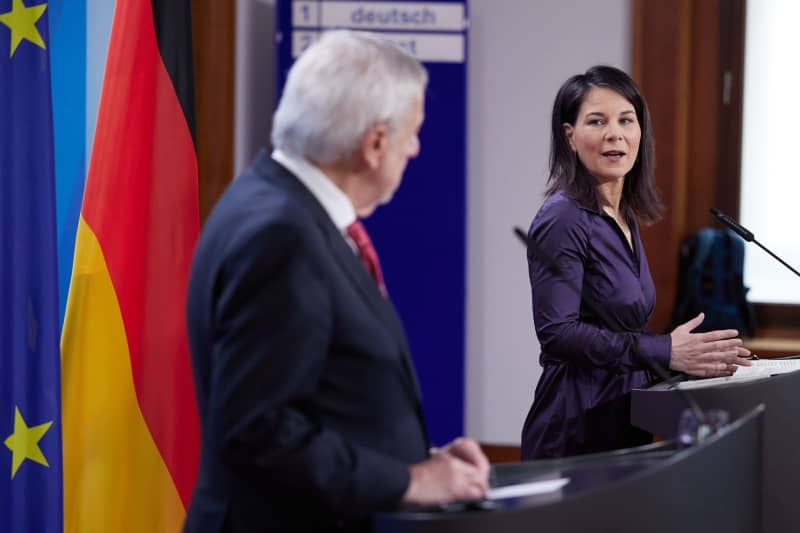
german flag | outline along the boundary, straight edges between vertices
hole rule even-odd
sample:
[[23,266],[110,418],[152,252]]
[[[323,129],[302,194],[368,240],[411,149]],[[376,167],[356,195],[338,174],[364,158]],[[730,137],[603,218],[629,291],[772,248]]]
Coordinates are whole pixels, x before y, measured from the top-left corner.
[[185,327],[185,295],[192,253],[199,231],[197,159],[193,137],[193,89],[190,0],[116,0],[95,136],[77,232],[75,255],[62,338],[62,386],[64,489],[64,532],[179,532],[194,484],[199,450],[199,432]]

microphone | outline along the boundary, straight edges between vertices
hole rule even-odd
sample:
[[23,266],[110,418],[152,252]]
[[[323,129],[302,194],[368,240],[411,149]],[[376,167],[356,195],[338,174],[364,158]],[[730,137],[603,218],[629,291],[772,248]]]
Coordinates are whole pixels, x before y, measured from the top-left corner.
[[[581,300],[600,320],[607,329],[617,332],[626,332],[626,330],[616,317],[611,315],[589,298],[584,295],[581,287],[575,281],[563,278],[563,272],[553,257],[543,250],[537,242],[519,227],[513,227],[514,234],[526,245],[528,251],[544,264],[548,270],[562,281],[567,282],[571,289],[580,295]],[[698,441],[703,437],[711,435],[713,432],[706,415],[692,396],[684,389],[679,387],[675,389],[692,412],[698,425],[697,429]],[[659,363],[643,352],[636,341],[632,345],[635,353],[661,380],[668,383],[672,381],[668,373]]]
[[716,218],[735,232],[747,242],[754,242],[754,237],[753,233],[746,229],[731,218],[723,213],[719,209],[711,207],[710,211]]
[[747,242],[753,242],[761,248],[800,278],[800,272],[799,272],[755,239],[754,234],[723,213],[719,209],[711,207],[710,211],[717,219],[740,236]]

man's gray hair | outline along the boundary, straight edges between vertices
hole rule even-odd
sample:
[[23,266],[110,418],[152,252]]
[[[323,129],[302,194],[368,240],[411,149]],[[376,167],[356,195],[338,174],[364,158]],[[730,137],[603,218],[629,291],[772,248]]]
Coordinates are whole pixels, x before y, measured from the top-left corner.
[[340,30],[324,33],[320,40],[309,47],[292,66],[279,104],[274,116],[272,138],[273,146],[291,155],[302,157],[321,164],[329,164],[350,156],[358,147],[367,129],[378,124],[385,124],[391,134],[410,111],[415,98],[424,92],[427,82],[427,73],[421,64],[394,44],[373,34]]

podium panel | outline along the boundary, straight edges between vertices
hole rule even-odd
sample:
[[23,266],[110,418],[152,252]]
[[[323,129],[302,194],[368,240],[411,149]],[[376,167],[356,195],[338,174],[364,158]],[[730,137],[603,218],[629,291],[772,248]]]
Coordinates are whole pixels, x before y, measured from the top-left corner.
[[451,533],[593,532],[660,532],[705,533],[712,531],[751,533],[758,530],[761,518],[759,491],[761,483],[761,447],[763,407],[758,407],[701,444],[691,448],[679,450],[670,445],[644,447],[566,459],[534,461],[493,467],[495,485],[503,486],[529,481],[568,477],[569,482],[557,491],[541,495],[498,500],[493,510],[470,510],[466,508],[440,512],[432,508],[376,515],[373,531],[377,533]]
[[[800,506],[797,502],[796,491],[800,484],[800,456],[798,449],[800,438],[800,372],[793,372],[751,381],[733,382],[699,388],[693,388],[690,392],[702,409],[724,409],[734,418],[760,404],[765,404],[763,454],[763,485],[762,489],[763,531],[769,533],[800,531]],[[664,384],[659,384],[647,389],[634,390],[632,394],[631,424],[668,439],[676,434],[680,414],[686,406],[677,391]]]

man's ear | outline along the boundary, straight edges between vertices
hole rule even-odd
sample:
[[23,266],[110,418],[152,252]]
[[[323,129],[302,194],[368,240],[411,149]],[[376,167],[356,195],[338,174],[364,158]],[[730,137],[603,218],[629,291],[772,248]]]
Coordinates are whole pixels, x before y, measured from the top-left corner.
[[360,150],[364,160],[371,170],[375,170],[381,166],[388,142],[388,130],[386,126],[382,124],[376,124],[368,129],[362,138]]
[[573,151],[577,150],[574,145],[572,137],[574,132],[574,129],[572,125],[568,123],[562,124],[564,132],[569,144]]

